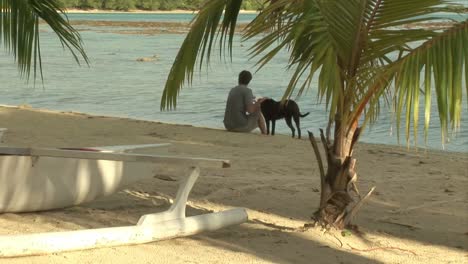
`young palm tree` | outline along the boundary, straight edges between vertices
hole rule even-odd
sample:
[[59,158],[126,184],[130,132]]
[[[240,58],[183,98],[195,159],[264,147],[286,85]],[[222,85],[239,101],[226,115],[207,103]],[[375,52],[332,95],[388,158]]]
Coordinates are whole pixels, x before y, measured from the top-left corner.
[[63,9],[62,10],[58,0],[0,0],[0,42],[8,52],[13,54],[21,75],[29,79],[32,65],[34,70],[34,79],[38,69],[42,79],[42,68],[39,37],[40,35],[39,26],[41,21],[46,22],[57,35],[63,46],[69,49],[78,64],[80,55],[87,64],[88,59],[82,46],[81,38],[77,31],[69,24]]
[[[318,73],[319,97],[326,102],[326,107],[329,112],[329,123],[326,133],[320,132],[328,167],[324,172],[321,155],[311,134],[311,139],[319,164],[321,175],[321,201],[315,217],[322,223],[342,227],[349,224],[357,210],[372,191],[362,198],[355,187],[357,177],[353,149],[365,125],[378,117],[382,97],[393,100],[396,111],[397,126],[400,127],[400,115],[404,115],[407,143],[412,125],[415,139],[417,135],[420,103],[424,106],[424,126],[427,133],[431,112],[432,94],[436,96],[442,131],[442,137],[446,137],[449,125],[453,129],[459,127],[463,86],[467,87],[468,77],[468,20],[457,22],[451,21],[444,23],[445,29],[435,28],[423,23],[446,19],[440,12],[455,12],[458,8],[450,6],[450,1],[438,0],[270,0],[268,4],[248,26],[243,32],[244,40],[252,39],[256,40],[250,50],[253,57],[258,58],[258,65],[260,69],[282,50],[286,50],[290,55],[287,67],[294,72],[283,97],[290,97],[297,87],[299,95],[310,86],[313,77]],[[236,22],[242,0],[211,0],[206,2],[194,20],[191,29],[182,45],[169,74],[162,97],[161,108],[175,108],[178,94],[185,82],[191,83],[197,58],[200,64],[209,59],[212,50],[217,41],[221,50],[227,48],[231,55]]]

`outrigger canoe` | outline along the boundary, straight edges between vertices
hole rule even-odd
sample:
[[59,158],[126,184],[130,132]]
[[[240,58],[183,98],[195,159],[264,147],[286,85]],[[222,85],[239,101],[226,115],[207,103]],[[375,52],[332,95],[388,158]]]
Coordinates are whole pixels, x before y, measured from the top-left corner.
[[[132,149],[153,146],[154,145],[118,146],[78,149],[0,147],[0,212],[24,212],[39,211],[69,207],[93,200],[114,193],[122,188],[140,180],[154,177],[163,166],[176,166],[193,167],[190,175],[181,181],[174,202],[167,211],[142,215],[136,225],[81,230],[13,235],[0,235],[0,257],[11,257],[46,254],[105,247],[140,244],[178,237],[193,235],[205,231],[213,231],[221,228],[246,222],[248,218],[245,208],[234,208],[219,212],[187,217],[185,213],[188,196],[200,173],[199,167],[210,166],[230,167],[229,160],[214,159],[122,153],[124,149]],[[0,136],[6,130],[0,128]]]
[[[0,152],[0,204],[2,212],[22,212],[46,210],[71,206],[113,193],[120,188],[135,181],[153,176],[161,166],[167,166],[168,164],[187,165],[217,164],[226,168],[228,161],[209,159],[130,154],[105,153],[80,150],[69,150],[26,148],[9,148],[1,147]],[[173,204],[167,211],[142,215],[135,225],[81,230],[14,235],[0,235],[0,257],[13,257],[48,254],[60,252],[127,245],[134,245],[196,234],[246,222],[248,218],[245,208],[234,208],[223,211],[187,217],[185,212],[188,196],[201,170],[195,166],[189,176],[182,180]]]
[[225,167],[229,164],[227,160],[170,156],[148,155],[128,153],[115,153],[97,149],[63,149],[39,148],[0,147],[0,213],[9,212],[23,212],[40,211],[61,208],[77,205],[94,200],[98,198],[112,194],[131,184],[144,179],[153,178],[163,166],[171,165],[188,167],[193,166],[214,166]]

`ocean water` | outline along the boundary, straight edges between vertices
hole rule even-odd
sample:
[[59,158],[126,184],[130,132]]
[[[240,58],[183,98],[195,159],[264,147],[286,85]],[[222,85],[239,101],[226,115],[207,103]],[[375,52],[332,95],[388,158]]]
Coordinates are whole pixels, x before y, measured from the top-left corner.
[[[86,50],[91,61],[89,66],[77,66],[68,51],[63,50],[56,36],[45,28],[41,36],[44,76],[44,85],[40,80],[27,82],[21,79],[11,56],[2,51],[0,55],[0,104],[13,105],[29,105],[33,107],[64,111],[73,111],[104,115],[108,115],[216,128],[224,128],[222,123],[227,93],[236,83],[238,73],[245,69],[255,71],[255,61],[249,60],[248,51],[249,43],[241,43],[239,38],[235,38],[233,62],[214,54],[210,66],[204,66],[195,76],[192,86],[183,87],[176,111],[159,111],[160,97],[169,71],[178,49],[184,38],[184,34],[159,33],[155,34],[145,34],[136,28],[100,27],[93,25],[78,25]],[[265,96],[277,99],[281,97],[291,75],[285,68],[288,58],[286,53],[282,53],[275,60],[260,71],[255,74],[250,86],[256,96]],[[450,142],[442,145],[435,101],[432,102],[433,113],[427,145],[424,141],[423,128],[421,123],[418,136],[420,148],[443,149],[453,151],[468,152],[468,114],[465,94],[464,98],[461,130],[451,136]],[[304,136],[309,129],[318,136],[318,129],[326,127],[327,115],[324,104],[317,101],[317,81],[315,80],[308,91],[297,100],[303,112],[311,113],[300,121]],[[110,21],[176,22],[191,20],[192,14],[69,14],[69,20]],[[383,108],[378,122],[368,128],[360,139],[364,142],[397,145],[396,129],[390,108]],[[277,133],[290,134],[290,130],[281,119],[276,126]],[[247,22],[254,18],[252,14],[241,15],[240,20]],[[141,62],[136,60],[143,57],[155,57],[155,61]],[[402,129],[400,143],[405,146],[404,130]],[[8,127],[8,124],[0,124],[0,127]]]
[[[70,20],[80,20],[103,21],[123,21],[164,22],[190,22],[194,17],[194,13],[103,13],[99,14],[87,13],[71,13],[67,15]],[[242,23],[246,23],[251,21],[255,18],[256,14],[252,13],[244,13],[239,16],[238,22]]]

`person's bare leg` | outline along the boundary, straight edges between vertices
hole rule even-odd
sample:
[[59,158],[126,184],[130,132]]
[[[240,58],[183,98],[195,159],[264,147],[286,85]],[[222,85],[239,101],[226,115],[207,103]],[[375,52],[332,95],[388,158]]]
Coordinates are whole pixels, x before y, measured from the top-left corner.
[[258,122],[258,126],[262,134],[266,135],[267,134],[266,123],[265,119],[261,112],[259,114]]

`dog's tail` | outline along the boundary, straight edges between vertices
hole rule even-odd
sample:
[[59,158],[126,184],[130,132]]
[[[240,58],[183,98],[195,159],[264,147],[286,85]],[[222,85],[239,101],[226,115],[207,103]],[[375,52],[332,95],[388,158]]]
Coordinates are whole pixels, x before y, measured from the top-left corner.
[[301,119],[302,118],[305,117],[311,113],[309,112],[308,112],[304,114],[300,114]]

